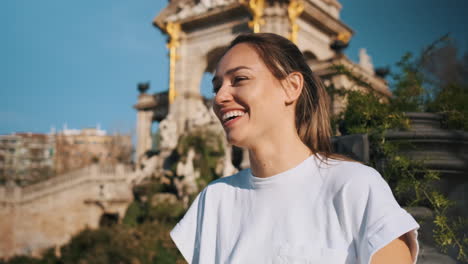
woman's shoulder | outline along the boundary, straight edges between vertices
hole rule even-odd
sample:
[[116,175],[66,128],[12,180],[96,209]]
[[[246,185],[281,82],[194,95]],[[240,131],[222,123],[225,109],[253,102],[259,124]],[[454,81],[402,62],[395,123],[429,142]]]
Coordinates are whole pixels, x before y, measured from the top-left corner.
[[409,245],[414,261],[418,253],[417,232],[419,226],[412,216],[403,209],[397,202],[389,185],[377,170],[369,166],[356,162],[340,160],[331,160],[328,164],[324,165],[322,169],[324,173],[325,191],[325,200],[332,201],[333,205],[331,208],[335,209],[339,219],[344,226],[350,227],[351,232],[356,239],[356,247],[357,253],[362,263],[368,263],[375,252],[382,248],[403,235],[408,234]]
[[326,182],[330,185],[340,188],[345,185],[356,185],[356,187],[366,188],[375,184],[379,185],[385,182],[379,172],[375,169],[369,166],[363,164],[359,162],[353,161],[334,159],[329,158],[329,159],[320,162],[317,166],[322,176]]
[[323,180],[323,189],[322,194],[328,199],[335,201],[341,201],[343,207],[351,208],[355,212],[359,211],[363,212],[370,202],[374,205],[384,207],[392,203],[392,208],[399,208],[392,191],[389,185],[377,170],[371,167],[358,162],[339,160],[329,160],[326,164],[322,164],[319,170]]
[[222,177],[211,182],[206,186],[202,192],[217,193],[222,193],[226,191],[233,190],[240,188],[244,188],[247,187],[249,169],[244,169],[230,176]]

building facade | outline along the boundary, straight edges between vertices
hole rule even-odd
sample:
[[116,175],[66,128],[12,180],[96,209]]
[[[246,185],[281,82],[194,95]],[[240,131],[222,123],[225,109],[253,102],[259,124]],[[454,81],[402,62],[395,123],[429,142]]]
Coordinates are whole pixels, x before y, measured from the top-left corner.
[[71,129],[65,129],[55,135],[56,150],[55,161],[55,173],[60,174],[82,168],[92,164],[110,165],[114,165],[118,163],[129,163],[131,159],[132,151],[131,135],[119,135],[121,134],[108,135],[105,131],[98,128],[86,128],[81,130]]
[[55,137],[47,134],[25,133],[16,133],[9,135],[0,135],[0,181],[14,180],[22,184],[26,184],[50,177],[54,174]]
[[109,165],[115,165],[118,163],[130,163],[132,154],[132,145],[130,135],[123,135],[117,134],[111,135],[107,135],[106,131],[96,128],[87,128],[79,130],[65,128],[61,132],[48,134],[28,133],[16,133],[8,135],[0,135],[0,183],[5,183],[10,180],[12,180],[21,185],[26,185],[47,179],[56,175],[83,168],[92,164]]

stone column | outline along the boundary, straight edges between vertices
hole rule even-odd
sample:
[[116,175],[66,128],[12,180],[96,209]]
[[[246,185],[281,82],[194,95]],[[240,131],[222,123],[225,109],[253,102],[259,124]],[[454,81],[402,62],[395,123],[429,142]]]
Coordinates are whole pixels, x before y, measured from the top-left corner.
[[151,131],[151,126],[153,121],[154,109],[156,106],[154,96],[144,93],[140,93],[137,104],[133,107],[137,110],[137,122],[136,131],[137,137],[136,156],[136,160],[138,164],[145,152],[151,149],[152,142]]
[[180,41],[182,45],[178,49],[178,58],[175,66],[177,74],[174,76],[176,95],[175,101],[170,106],[169,114],[172,116],[177,124],[178,132],[178,136],[187,129],[187,120],[189,120],[197,110],[197,105],[203,104],[201,95],[200,94],[200,85],[203,74],[206,67],[206,60],[205,56],[207,51],[202,47],[207,45],[208,40],[192,40],[193,43],[188,42],[186,38],[182,37]]
[[137,157],[138,159],[142,157],[147,150],[151,149],[152,140],[151,137],[151,129],[153,112],[151,111],[147,111],[141,110],[143,111],[138,111],[137,116]]
[[[331,114],[334,115],[338,114],[345,110],[347,104],[347,100],[345,96],[339,94],[335,94],[331,100]],[[334,86],[337,89],[349,90],[350,87],[353,87],[353,84],[347,76],[343,74],[339,74],[341,75],[336,75],[332,77],[330,81]]]

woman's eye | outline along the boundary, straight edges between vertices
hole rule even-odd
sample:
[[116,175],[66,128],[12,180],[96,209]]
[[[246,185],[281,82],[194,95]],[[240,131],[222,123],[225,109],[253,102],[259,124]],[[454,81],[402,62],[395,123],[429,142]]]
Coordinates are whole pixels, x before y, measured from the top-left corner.
[[247,80],[247,78],[243,76],[237,76],[233,78],[232,84],[235,85],[240,82],[246,80]]

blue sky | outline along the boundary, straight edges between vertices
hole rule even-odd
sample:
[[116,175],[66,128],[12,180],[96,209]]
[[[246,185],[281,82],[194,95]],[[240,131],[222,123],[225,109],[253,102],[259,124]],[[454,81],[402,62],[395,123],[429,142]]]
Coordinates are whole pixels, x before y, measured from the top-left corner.
[[[136,1],[112,0],[82,0],[78,1],[64,0],[3,0],[0,4],[0,135],[15,132],[48,132],[53,125],[59,129],[66,123],[69,128],[92,127],[99,123],[101,127],[111,132],[134,133],[136,113],[132,107],[138,95],[136,88],[138,82],[151,81],[151,92],[166,90],[168,86],[168,63],[165,36],[150,24],[156,15],[168,2],[164,0],[140,0]],[[450,32],[463,50],[468,50],[468,33],[463,29],[468,27],[468,5],[466,0],[395,0],[391,1],[363,0],[342,0],[342,20],[355,30],[355,34],[346,53],[351,59],[356,61],[359,48],[365,48],[372,57],[375,66],[392,66],[407,51],[417,52],[443,34]]]

